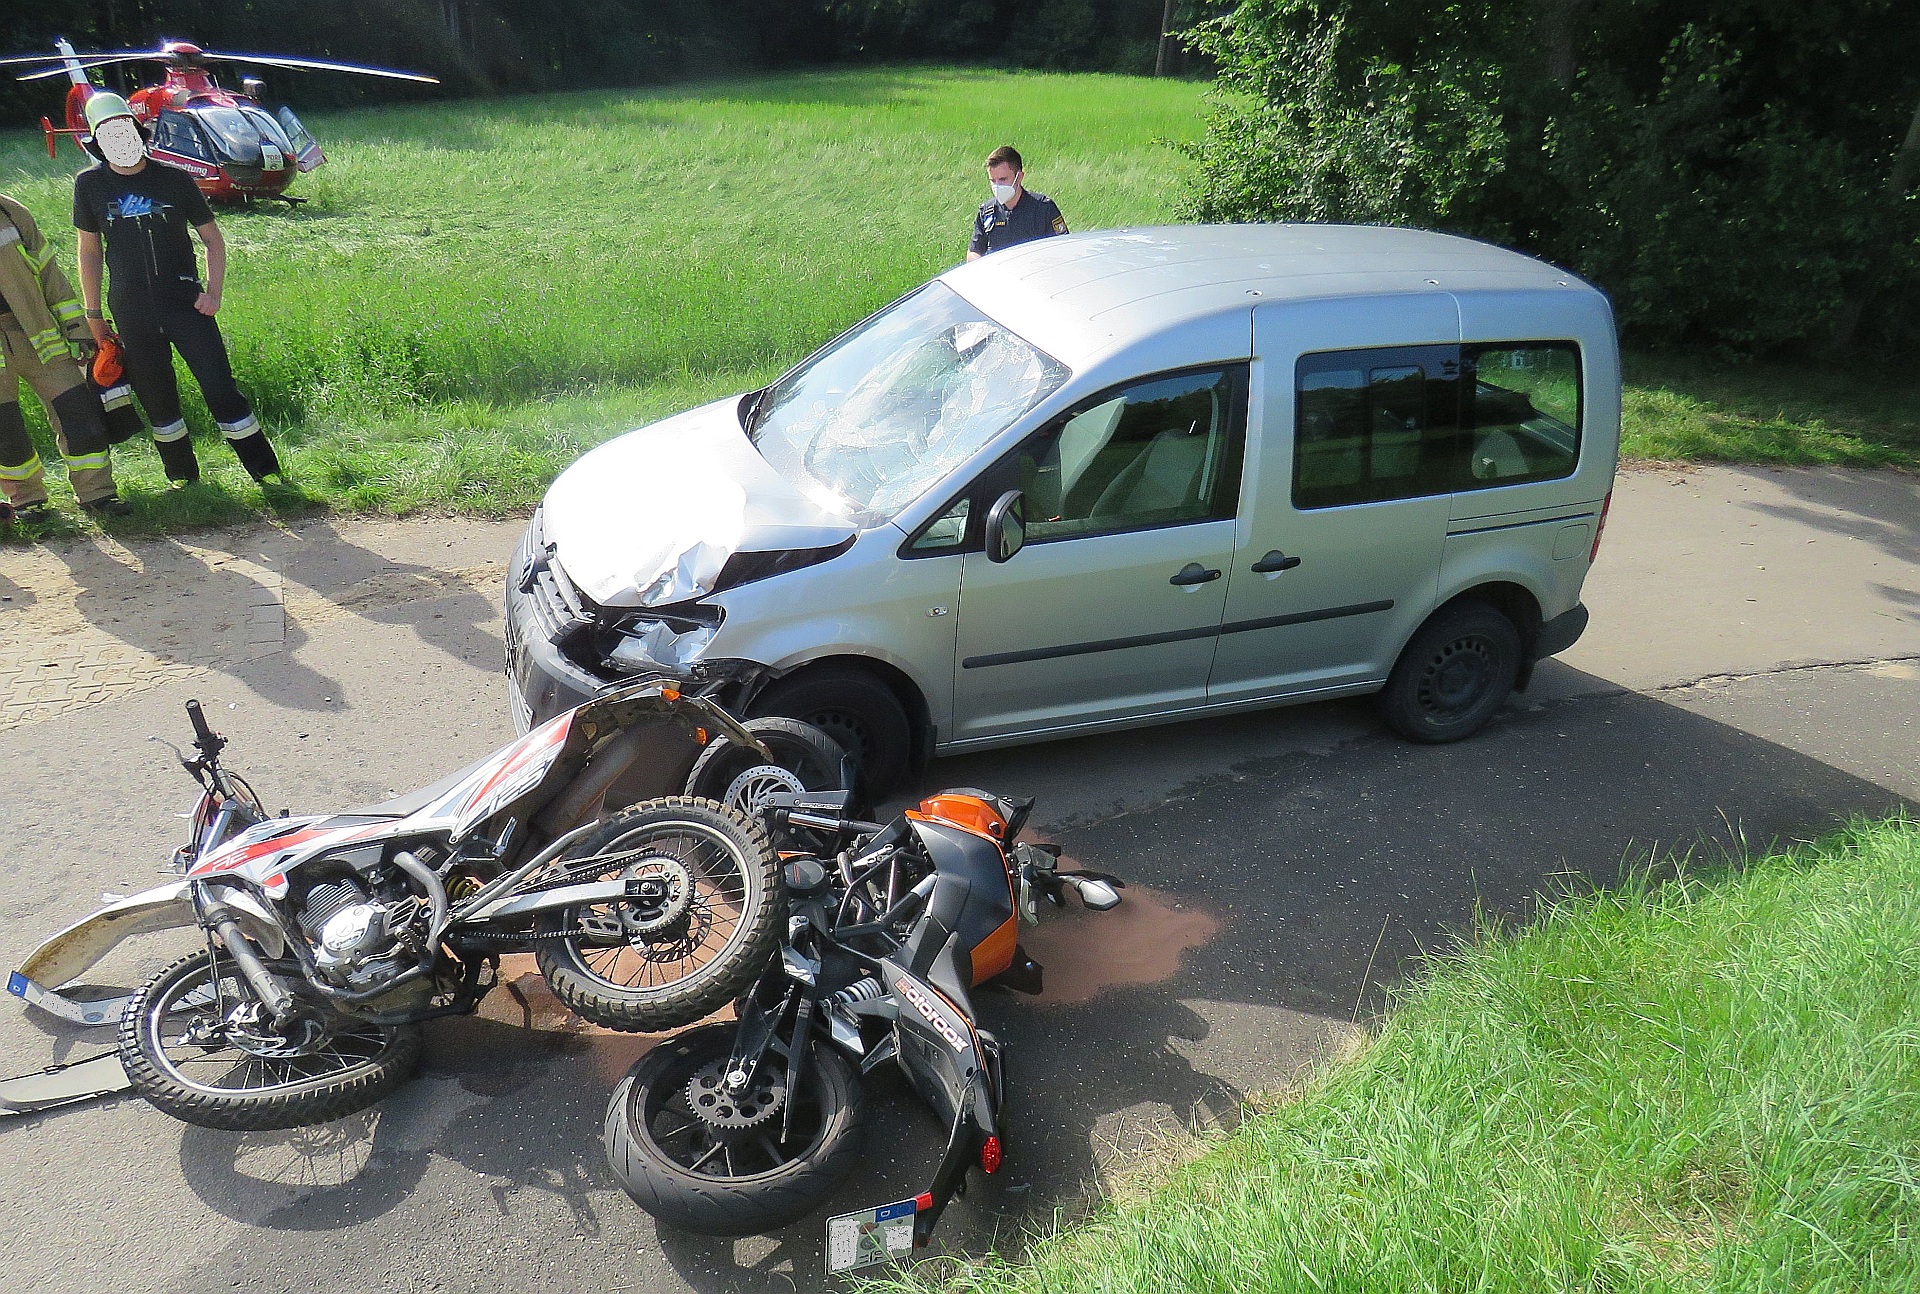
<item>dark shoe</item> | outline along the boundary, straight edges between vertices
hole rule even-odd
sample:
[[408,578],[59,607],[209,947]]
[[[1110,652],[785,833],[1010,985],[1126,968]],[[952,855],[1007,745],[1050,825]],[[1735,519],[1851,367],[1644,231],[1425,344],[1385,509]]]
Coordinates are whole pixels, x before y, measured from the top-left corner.
[[191,484],[199,479],[199,465],[190,439],[183,437],[177,441],[154,441],[166,475],[170,482]]
[[84,510],[97,517],[124,517],[132,514],[133,510],[130,504],[115,493],[96,500],[82,501],[81,505]]
[[14,520],[21,524],[38,524],[48,522],[54,519],[55,513],[48,501],[21,505],[13,509]]
[[10,502],[0,498],[0,525],[10,524],[15,518],[15,511]]
[[229,442],[238,459],[256,482],[265,483],[267,478],[280,475],[282,471],[276,452],[264,433],[256,432]]

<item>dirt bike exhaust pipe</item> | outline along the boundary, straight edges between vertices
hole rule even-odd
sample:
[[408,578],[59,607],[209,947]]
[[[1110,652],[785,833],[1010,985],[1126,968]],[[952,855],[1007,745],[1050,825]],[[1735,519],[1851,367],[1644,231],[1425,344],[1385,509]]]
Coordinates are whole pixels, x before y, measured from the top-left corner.
[[393,855],[393,863],[419,884],[427,895],[431,910],[431,916],[426,946],[429,950],[438,948],[441,939],[451,921],[450,902],[444,885],[436,874],[419,861],[413,853],[402,850]]
[[271,974],[256,954],[230,910],[223,907],[215,907],[206,914],[206,920],[276,1025],[286,1025],[298,1012],[292,993]]
[[556,837],[579,825],[592,808],[636,761],[652,732],[646,725],[636,725],[616,735],[592,758],[580,776],[536,816],[535,825],[546,837]]

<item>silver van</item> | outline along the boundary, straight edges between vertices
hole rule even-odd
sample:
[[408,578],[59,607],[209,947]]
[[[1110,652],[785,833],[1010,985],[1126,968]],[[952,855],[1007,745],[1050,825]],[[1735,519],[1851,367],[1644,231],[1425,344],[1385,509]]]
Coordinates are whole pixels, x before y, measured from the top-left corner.
[[507,670],[517,722],[525,728],[632,674],[667,674],[712,691],[736,713],[800,717],[834,732],[883,783],[930,755],[1372,691],[1391,727],[1419,742],[1453,741],[1477,731],[1542,658],[1572,645],[1587,622],[1579,591],[1599,543],[1616,468],[1621,407],[1618,353],[1608,301],[1573,275],[1507,250],[1447,235],[1382,227],[1248,225],[1133,229],[1050,238],[952,269],[850,329],[767,388],[680,414],[595,448],[555,480],[513,557],[506,590]]

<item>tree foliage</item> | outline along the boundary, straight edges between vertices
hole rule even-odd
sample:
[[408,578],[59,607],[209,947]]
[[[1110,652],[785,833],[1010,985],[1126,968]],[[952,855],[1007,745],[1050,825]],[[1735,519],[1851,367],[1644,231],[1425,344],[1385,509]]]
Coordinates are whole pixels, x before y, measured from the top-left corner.
[[1690,341],[1748,353],[1820,346],[1849,295],[1871,290],[1861,335],[1882,349],[1920,347],[1920,325],[1911,306],[1920,286],[1920,194],[1893,194],[1887,180],[1920,98],[1920,8],[1906,0],[1842,0],[1811,7],[1785,0],[1460,0],[1440,7],[1403,0],[1246,0],[1231,13],[1200,24],[1188,38],[1218,64],[1220,85],[1204,137],[1193,147],[1201,172],[1190,214],[1212,220],[1330,220],[1427,225],[1500,241],[1571,267],[1611,292],[1622,325],[1646,341]]

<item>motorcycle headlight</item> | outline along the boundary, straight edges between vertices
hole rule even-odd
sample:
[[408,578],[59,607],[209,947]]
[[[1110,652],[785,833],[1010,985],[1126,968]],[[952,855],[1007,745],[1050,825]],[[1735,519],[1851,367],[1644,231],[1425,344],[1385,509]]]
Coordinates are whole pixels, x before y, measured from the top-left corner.
[[683,671],[701,657],[716,635],[720,626],[658,620],[635,620],[623,626],[620,637],[608,655],[608,662],[626,671],[637,672],[659,669],[675,672]]

